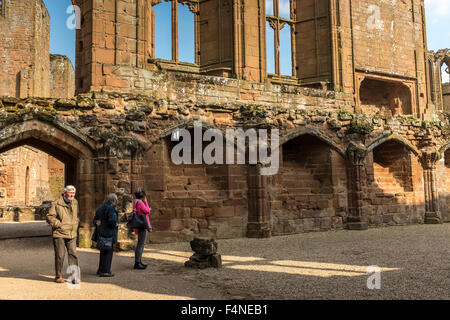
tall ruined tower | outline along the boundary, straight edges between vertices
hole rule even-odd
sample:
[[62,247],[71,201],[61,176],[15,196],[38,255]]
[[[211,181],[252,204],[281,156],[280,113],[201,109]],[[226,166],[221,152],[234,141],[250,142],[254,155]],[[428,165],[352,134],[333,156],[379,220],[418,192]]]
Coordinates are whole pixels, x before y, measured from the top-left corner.
[[0,95],[19,97],[38,96],[46,98],[49,94],[50,83],[48,82],[50,66],[49,46],[50,30],[50,18],[47,10],[44,4],[43,0],[3,0],[0,18]]
[[66,98],[74,96],[75,84],[75,72],[71,62],[66,56],[58,55],[50,55],[49,51],[50,35],[50,17],[43,0],[1,0],[0,5],[0,96],[7,96],[24,98],[29,97],[49,97]]

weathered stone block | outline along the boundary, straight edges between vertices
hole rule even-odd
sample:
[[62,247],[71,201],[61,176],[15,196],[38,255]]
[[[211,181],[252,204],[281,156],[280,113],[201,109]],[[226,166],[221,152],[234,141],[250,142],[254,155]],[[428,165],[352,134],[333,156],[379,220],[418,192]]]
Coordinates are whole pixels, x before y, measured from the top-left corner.
[[216,253],[217,251],[217,247],[218,247],[217,243],[214,239],[202,238],[196,238],[190,242],[191,247],[194,252],[204,255],[211,255]]

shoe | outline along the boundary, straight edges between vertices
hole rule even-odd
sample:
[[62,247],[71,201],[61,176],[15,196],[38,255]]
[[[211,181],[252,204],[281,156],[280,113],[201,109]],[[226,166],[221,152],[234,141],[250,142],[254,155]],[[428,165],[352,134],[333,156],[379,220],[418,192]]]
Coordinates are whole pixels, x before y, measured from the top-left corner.
[[110,273],[99,273],[99,276],[102,277],[114,277],[114,274]]
[[65,282],[63,278],[61,277],[56,277],[55,280],[56,283],[64,283]]
[[75,278],[72,280],[72,284],[80,284],[80,279],[79,278]]
[[143,270],[147,268],[147,266],[139,262],[140,263],[136,262],[135,261],[134,269],[136,269]]

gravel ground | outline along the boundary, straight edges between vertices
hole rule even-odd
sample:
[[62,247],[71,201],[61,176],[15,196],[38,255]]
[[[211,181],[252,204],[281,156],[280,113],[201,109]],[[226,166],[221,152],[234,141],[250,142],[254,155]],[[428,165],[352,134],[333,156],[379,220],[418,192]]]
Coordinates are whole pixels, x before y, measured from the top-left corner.
[[[189,243],[153,244],[147,245],[143,261],[149,265],[147,271],[132,270],[133,252],[115,253],[113,263],[114,278],[100,278],[95,275],[98,263],[98,251],[90,249],[78,249],[83,281],[79,290],[69,290],[67,285],[53,283],[53,250],[50,237],[0,240],[0,299],[209,299],[402,299],[450,299],[450,224],[438,225],[420,225],[371,229],[364,231],[337,231],[310,233],[275,237],[267,239],[218,239],[220,253],[223,261],[223,268],[198,270],[184,268],[183,264],[191,254]],[[381,289],[367,289],[368,274],[366,267],[375,265],[380,268]]]

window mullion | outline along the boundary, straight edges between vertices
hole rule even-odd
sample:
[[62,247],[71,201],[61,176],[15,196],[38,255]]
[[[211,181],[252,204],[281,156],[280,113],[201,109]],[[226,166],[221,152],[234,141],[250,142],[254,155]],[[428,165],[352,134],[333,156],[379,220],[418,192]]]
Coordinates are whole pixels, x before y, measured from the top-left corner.
[[[294,23],[290,24],[291,28],[291,50],[292,70],[292,76],[297,77],[297,64],[296,53],[297,55],[296,46],[296,24],[293,22]],[[294,0],[290,0],[290,5],[291,13],[290,18],[292,21],[296,21],[297,17],[296,16],[296,1]]]
[[178,62],[178,0],[172,0],[172,60]]

